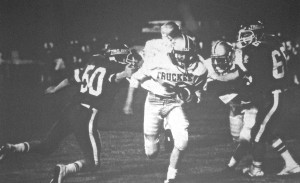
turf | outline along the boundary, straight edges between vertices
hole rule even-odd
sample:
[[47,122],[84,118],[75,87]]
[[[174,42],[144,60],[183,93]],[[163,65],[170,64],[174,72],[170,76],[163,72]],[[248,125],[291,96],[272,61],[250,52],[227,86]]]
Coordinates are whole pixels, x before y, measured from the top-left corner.
[[[229,132],[228,123],[228,109],[218,101],[209,96],[203,100],[202,104],[189,107],[189,114],[191,118],[189,147],[184,158],[179,176],[182,183],[202,183],[218,182],[223,183],[227,182],[238,183],[246,182],[269,183],[299,183],[300,175],[281,177],[274,175],[283,168],[283,161],[268,146],[264,168],[266,175],[260,178],[250,178],[243,176],[240,172],[242,167],[246,166],[251,161],[249,156],[243,160],[235,173],[226,173],[222,171],[234,148]],[[101,158],[101,168],[95,172],[89,173],[81,173],[73,177],[69,177],[65,182],[104,183],[162,183],[165,177],[169,159],[169,155],[164,150],[163,143],[161,147],[161,151],[157,159],[148,160],[144,153],[142,128],[143,114],[143,106],[145,98],[145,91],[139,90],[134,105],[135,114],[131,116],[125,116],[122,112],[122,107],[126,93],[124,88],[117,97],[111,112],[103,114],[98,121],[103,143]],[[59,117],[60,110],[72,95],[74,88],[70,88],[54,95],[43,95],[44,86],[28,87],[21,85],[1,85],[0,92],[0,126],[0,143],[9,142],[13,143],[43,137],[55,119]],[[0,162],[0,183],[45,183],[50,181],[54,165],[58,163],[68,163],[81,158],[81,153],[73,136],[69,136],[62,143],[57,151],[48,157],[32,154],[15,154]],[[298,162],[300,162],[300,147],[298,131],[299,127],[299,105],[297,101],[299,97],[299,92],[297,88],[286,100],[289,107],[286,116],[287,123],[286,132],[288,140],[288,147]]]

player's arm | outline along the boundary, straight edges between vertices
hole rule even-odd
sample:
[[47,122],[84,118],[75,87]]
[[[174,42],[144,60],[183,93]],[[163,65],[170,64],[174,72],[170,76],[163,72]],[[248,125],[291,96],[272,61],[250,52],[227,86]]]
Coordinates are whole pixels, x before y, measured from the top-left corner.
[[49,87],[45,90],[45,94],[49,94],[56,93],[56,92],[61,90],[65,88],[70,85],[77,84],[81,82],[81,78],[83,73],[83,68],[77,68],[70,72],[68,77],[61,81],[58,85]]
[[203,93],[205,89],[207,84],[208,74],[208,70],[204,63],[202,62],[204,61],[201,61],[201,65],[199,64],[202,69],[202,74],[198,79],[196,82],[195,87],[195,94],[197,98],[197,103],[200,103],[202,97],[202,93]]
[[55,93],[60,90],[64,88],[69,85],[70,85],[69,79],[67,78],[63,80],[59,83],[59,84],[55,86],[51,86],[46,89],[45,92],[46,94],[50,94]]
[[137,89],[144,80],[148,78],[146,70],[147,67],[145,63],[144,63],[140,69],[132,75],[132,76],[130,80],[130,85],[128,89],[127,96],[124,107],[123,108],[123,112],[126,114],[133,114],[133,107],[132,109],[134,96],[135,94]]

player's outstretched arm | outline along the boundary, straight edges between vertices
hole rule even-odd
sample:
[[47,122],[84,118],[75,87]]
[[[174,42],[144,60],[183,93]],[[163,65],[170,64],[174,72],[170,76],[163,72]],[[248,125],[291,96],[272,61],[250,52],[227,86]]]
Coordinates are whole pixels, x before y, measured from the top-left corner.
[[133,73],[138,69],[134,67],[132,67],[129,65],[128,64],[125,68],[125,70],[121,72],[116,74],[115,81],[116,83],[117,81],[117,83],[121,81],[125,78],[130,78]]
[[64,80],[60,82],[57,86],[51,86],[49,87],[45,90],[45,94],[51,94],[56,92],[64,88],[70,84],[69,79],[64,79]]

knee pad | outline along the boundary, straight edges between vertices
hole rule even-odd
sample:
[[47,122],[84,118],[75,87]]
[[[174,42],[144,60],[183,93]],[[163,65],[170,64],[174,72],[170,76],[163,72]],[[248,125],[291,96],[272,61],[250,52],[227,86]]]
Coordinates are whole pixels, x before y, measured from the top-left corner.
[[156,138],[154,134],[153,136],[151,135],[144,135],[145,147],[145,152],[146,156],[150,159],[153,159],[157,157],[158,153],[160,148],[159,139],[157,136]]
[[182,151],[186,149],[188,144],[188,132],[189,131],[185,130],[179,133],[174,132],[173,139],[174,137],[174,146],[178,149]]
[[243,127],[243,124],[242,115],[237,115],[235,116],[231,116],[229,117],[230,127],[230,132],[234,141],[238,141],[242,127]]

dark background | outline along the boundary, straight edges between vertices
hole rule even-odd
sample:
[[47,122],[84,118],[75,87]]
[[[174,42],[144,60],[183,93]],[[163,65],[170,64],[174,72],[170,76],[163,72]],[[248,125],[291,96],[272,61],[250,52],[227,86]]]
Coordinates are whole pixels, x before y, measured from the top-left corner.
[[221,35],[225,35],[232,39],[236,36],[237,28],[242,21],[246,20],[259,18],[265,21],[270,31],[275,32],[280,32],[287,37],[295,38],[300,34],[299,21],[299,1],[295,0],[0,0],[0,50],[4,53],[4,57],[10,57],[10,50],[18,50],[22,58],[35,58],[37,49],[42,46],[43,42],[49,41],[53,41],[61,45],[65,42],[71,39],[79,39],[83,41],[90,41],[94,36],[102,40],[117,34],[128,39],[133,39],[141,34],[141,29],[148,20],[160,20],[173,19],[180,20],[187,24],[186,12],[182,12],[182,5],[189,7],[190,12],[195,21],[201,21],[200,27],[196,30],[190,30],[200,39],[205,40],[209,40]]

